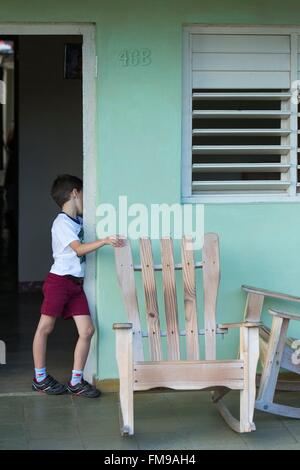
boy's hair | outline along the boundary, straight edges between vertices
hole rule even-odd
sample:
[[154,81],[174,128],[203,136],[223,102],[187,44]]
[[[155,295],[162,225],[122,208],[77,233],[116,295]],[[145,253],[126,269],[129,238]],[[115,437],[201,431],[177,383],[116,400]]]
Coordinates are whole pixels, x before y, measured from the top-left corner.
[[58,176],[55,180],[52,185],[51,191],[51,195],[54,200],[60,208],[70,199],[70,195],[74,188],[78,190],[76,191],[81,191],[83,186],[82,180],[78,177],[67,174],[63,174]]

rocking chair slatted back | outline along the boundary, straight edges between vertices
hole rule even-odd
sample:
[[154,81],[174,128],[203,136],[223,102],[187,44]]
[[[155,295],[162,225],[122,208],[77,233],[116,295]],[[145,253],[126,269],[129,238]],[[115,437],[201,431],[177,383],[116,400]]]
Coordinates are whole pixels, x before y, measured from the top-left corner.
[[162,361],[162,353],[161,336],[165,336],[161,330],[155,276],[155,271],[162,271],[164,302],[166,321],[167,351],[169,361],[180,361],[179,328],[175,270],[182,270],[184,293],[185,319],[186,353],[187,360],[199,360],[199,334],[197,314],[195,269],[199,267],[203,268],[204,312],[205,338],[205,360],[212,360],[216,359],[216,308],[217,294],[220,277],[219,249],[218,236],[212,232],[204,235],[204,244],[202,252],[202,263],[195,263],[191,237],[183,237],[181,247],[182,264],[174,264],[173,242],[170,237],[161,238],[161,265],[154,265],[152,251],[151,240],[145,237],[140,239],[140,253],[141,265],[133,266],[130,244],[126,239],[126,246],[116,249],[115,256],[117,274],[128,316],[129,322],[133,323],[134,361],[143,361],[142,335],[134,275],[134,271],[142,271],[147,321],[150,356],[152,361]]

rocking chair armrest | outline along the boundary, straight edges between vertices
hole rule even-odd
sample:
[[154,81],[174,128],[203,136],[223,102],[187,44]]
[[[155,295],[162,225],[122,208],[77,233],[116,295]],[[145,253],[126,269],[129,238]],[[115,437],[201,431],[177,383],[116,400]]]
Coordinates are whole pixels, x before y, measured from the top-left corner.
[[259,327],[263,325],[262,322],[241,322],[239,323],[230,323],[220,324],[218,325],[219,329],[223,330],[234,328],[239,328],[243,327],[250,328]]
[[115,330],[119,330],[123,329],[130,330],[133,328],[133,324],[131,323],[114,323],[113,325],[113,329]]
[[291,314],[287,312],[285,312],[275,309],[268,309],[269,313],[273,316],[278,317],[285,319],[292,320],[300,321],[300,315],[295,314]]
[[255,294],[262,295],[265,297],[275,298],[296,302],[300,302],[300,297],[268,290],[251,286],[246,285],[242,285],[240,288],[246,292]]

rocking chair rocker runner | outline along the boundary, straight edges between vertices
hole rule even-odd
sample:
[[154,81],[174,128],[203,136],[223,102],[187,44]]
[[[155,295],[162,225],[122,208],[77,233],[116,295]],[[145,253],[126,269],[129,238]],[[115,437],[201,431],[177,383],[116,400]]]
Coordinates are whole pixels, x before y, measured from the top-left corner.
[[[256,429],[253,420],[255,400],[255,383],[256,371],[259,354],[259,322],[246,321],[241,323],[216,325],[216,304],[220,277],[219,256],[219,243],[217,234],[207,233],[204,237],[204,244],[202,252],[202,262],[195,263],[191,237],[183,237],[182,242],[182,261],[179,265],[174,262],[172,239],[167,237],[161,239],[162,265],[153,265],[151,241],[147,238],[140,238],[140,251],[141,265],[134,265],[129,241],[122,247],[114,249],[118,281],[122,292],[129,323],[116,323],[112,326],[116,332],[116,353],[120,382],[120,402],[121,434],[134,434],[134,408],[133,404],[134,392],[161,387],[179,390],[209,390],[213,392],[212,398],[226,422],[235,432],[250,432]],[[230,328],[240,328],[240,358],[236,360],[216,360],[216,334],[226,334]],[[142,332],[134,276],[135,271],[142,271],[145,298],[148,332]],[[201,268],[203,272],[204,310],[204,330],[198,329],[196,298],[195,269]],[[185,331],[179,331],[175,270],[182,270],[184,291],[185,319]],[[155,271],[162,271],[166,325],[166,332],[161,331],[156,290]],[[223,397],[230,390],[240,390],[240,420],[233,417],[223,401]],[[151,361],[144,361],[143,337],[148,337],[150,349]],[[179,343],[179,336],[186,336],[186,360],[181,359]],[[202,335],[205,339],[205,360],[199,360],[199,339]],[[168,360],[163,359],[161,339],[164,335],[167,339],[167,348]]]

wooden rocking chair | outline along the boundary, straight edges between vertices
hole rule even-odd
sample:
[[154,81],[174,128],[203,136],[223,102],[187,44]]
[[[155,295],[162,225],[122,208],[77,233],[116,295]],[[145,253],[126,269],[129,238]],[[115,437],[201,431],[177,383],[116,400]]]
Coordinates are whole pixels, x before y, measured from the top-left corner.
[[[275,390],[294,391],[300,391],[300,381],[278,380],[279,373],[281,368],[300,375],[300,364],[293,362],[293,356],[296,350],[292,347],[294,339],[286,337],[289,323],[292,320],[300,321],[300,316],[295,315],[275,309],[269,309],[269,313],[273,316],[271,329],[262,324],[260,328],[260,360],[263,368],[259,386],[255,408],[262,411],[277,415],[300,419],[300,408],[274,403]],[[277,299],[299,303],[300,297],[293,296],[276,292],[248,286],[242,286],[242,289],[247,292],[246,315],[246,321],[260,321],[263,305],[265,298]]]
[[[129,240],[124,247],[114,249],[118,281],[121,288],[129,323],[116,323],[112,326],[116,332],[116,353],[120,382],[120,408],[121,434],[134,435],[134,413],[133,398],[134,392],[158,388],[167,388],[179,390],[213,390],[212,398],[226,422],[235,432],[250,432],[256,429],[253,420],[256,389],[255,385],[256,371],[259,354],[259,322],[247,322],[216,325],[216,304],[220,277],[219,256],[219,243],[217,234],[207,233],[204,237],[204,244],[202,252],[202,262],[194,262],[194,255],[191,238],[185,236],[182,240],[182,263],[176,265],[174,261],[172,239],[167,237],[161,239],[162,265],[153,265],[151,240],[147,238],[140,238],[140,251],[141,265],[134,265]],[[229,328],[240,328],[240,358],[236,360],[216,360],[216,334],[227,333]],[[195,268],[203,268],[204,309],[204,330],[198,329],[196,300]],[[148,332],[142,332],[134,276],[134,271],[141,271],[144,287]],[[175,270],[182,270],[184,291],[185,319],[185,331],[179,331]],[[166,332],[161,332],[156,290],[155,271],[162,271],[166,325]],[[234,419],[223,401],[223,397],[228,390],[240,390],[240,420]],[[142,343],[143,337],[148,337],[150,348],[151,360],[145,362]],[[181,359],[179,344],[179,336],[186,336],[186,360]],[[199,360],[199,335],[205,336],[205,360]],[[164,335],[167,339],[167,348],[168,360],[163,359],[161,339]]]

